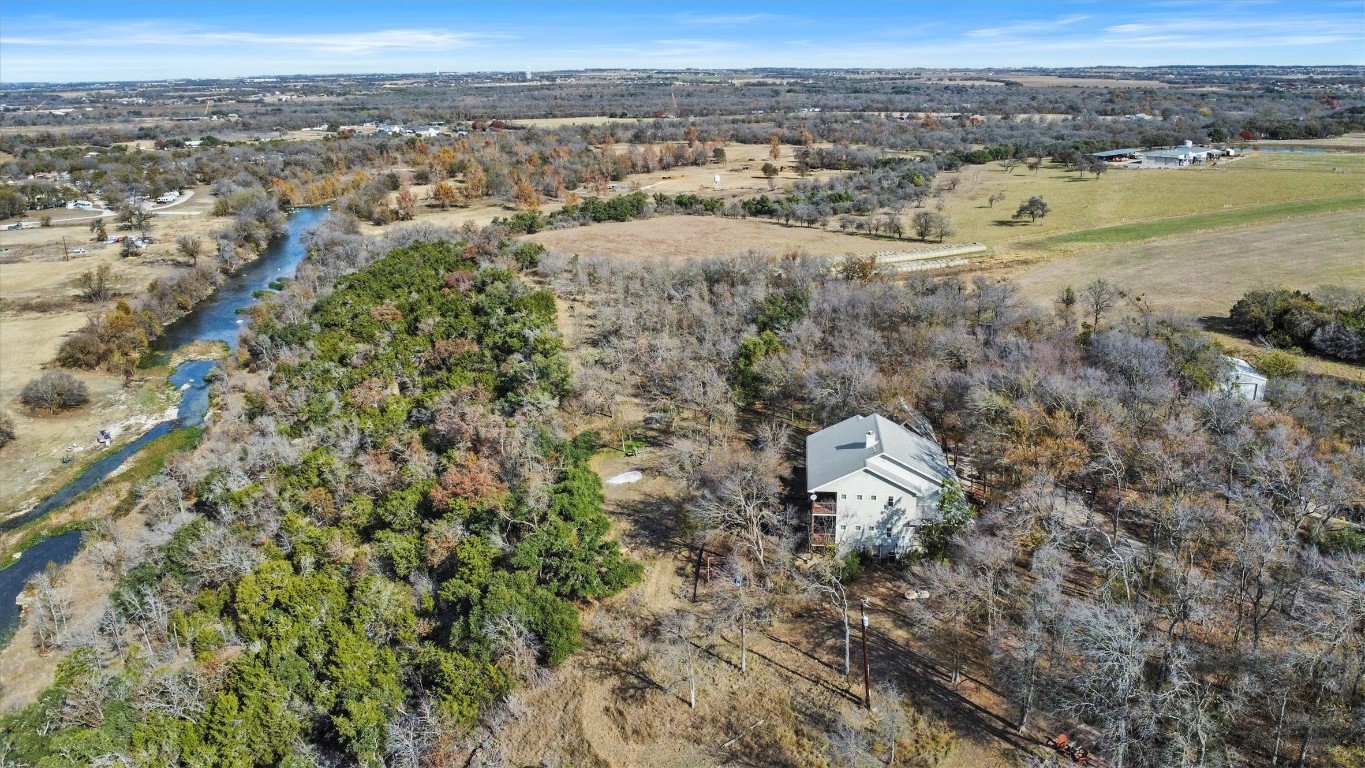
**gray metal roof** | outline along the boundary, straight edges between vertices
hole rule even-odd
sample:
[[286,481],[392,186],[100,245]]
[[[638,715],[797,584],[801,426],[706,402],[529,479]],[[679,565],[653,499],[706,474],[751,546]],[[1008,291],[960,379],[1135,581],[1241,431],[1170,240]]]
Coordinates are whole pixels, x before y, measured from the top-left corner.
[[1145,152],[1143,156],[1150,157],[1167,157],[1172,158],[1191,157],[1197,155],[1204,155],[1222,151],[1212,147],[1202,146],[1183,146],[1169,149],[1157,150]]
[[[898,484],[904,484],[904,476],[895,465],[936,484],[955,475],[937,443],[879,415],[873,414],[868,416],[854,416],[808,436],[806,443],[807,473],[807,492],[811,492],[852,473],[865,469]],[[866,434],[869,430],[876,435],[876,444],[872,449],[865,448]]]
[[1233,369],[1231,376],[1232,380],[1241,383],[1257,383],[1264,384],[1268,382],[1268,378],[1257,370],[1246,361],[1242,359],[1225,355],[1224,358],[1232,363]]
[[1092,156],[1103,158],[1137,154],[1143,151],[1139,148],[1126,148],[1092,153]]

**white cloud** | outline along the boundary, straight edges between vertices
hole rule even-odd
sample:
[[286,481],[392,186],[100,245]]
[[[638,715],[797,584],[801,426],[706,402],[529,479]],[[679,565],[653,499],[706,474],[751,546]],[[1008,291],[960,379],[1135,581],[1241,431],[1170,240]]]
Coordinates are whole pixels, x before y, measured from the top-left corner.
[[342,33],[279,33],[236,31],[219,31],[203,28],[156,24],[109,25],[97,29],[78,24],[61,24],[46,36],[24,35],[0,38],[0,45],[46,47],[71,46],[75,40],[83,47],[126,47],[130,45],[170,48],[191,48],[209,45],[233,45],[264,48],[286,47],[296,51],[357,55],[402,52],[429,52],[459,50],[476,46],[495,39],[510,39],[506,36],[465,33],[439,29],[390,29]]
[[726,25],[745,24],[776,19],[773,14],[765,13],[749,13],[747,14],[708,14],[704,15],[692,14],[685,14],[677,18],[680,23],[695,25]]
[[1023,35],[1047,34],[1071,27],[1090,18],[1086,15],[1069,15],[1058,19],[1042,21],[1024,21],[1016,22],[1002,26],[976,29],[964,33],[966,37],[981,38],[1015,37]]

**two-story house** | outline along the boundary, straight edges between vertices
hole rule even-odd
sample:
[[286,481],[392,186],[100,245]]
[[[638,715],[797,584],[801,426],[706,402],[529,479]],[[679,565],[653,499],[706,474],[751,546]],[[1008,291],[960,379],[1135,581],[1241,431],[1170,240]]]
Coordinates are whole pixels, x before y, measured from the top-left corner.
[[916,530],[925,520],[936,515],[944,483],[956,477],[938,443],[876,414],[865,416],[854,416],[809,436],[806,443],[807,489],[811,503],[810,529],[812,546],[833,545],[839,553],[861,550],[878,555],[901,555],[917,547]]

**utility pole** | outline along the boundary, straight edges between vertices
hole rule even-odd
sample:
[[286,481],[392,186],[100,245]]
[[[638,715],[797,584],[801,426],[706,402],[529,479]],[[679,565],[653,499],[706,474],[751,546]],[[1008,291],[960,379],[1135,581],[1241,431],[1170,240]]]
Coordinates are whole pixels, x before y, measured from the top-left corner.
[[62,244],[64,255],[64,261],[69,261],[69,252],[68,250],[65,235],[62,238]]
[[869,620],[867,613],[869,602],[868,598],[862,598],[860,605],[862,629],[862,649],[864,673],[864,705],[870,711],[872,707],[870,697],[870,665],[868,651],[868,642]]

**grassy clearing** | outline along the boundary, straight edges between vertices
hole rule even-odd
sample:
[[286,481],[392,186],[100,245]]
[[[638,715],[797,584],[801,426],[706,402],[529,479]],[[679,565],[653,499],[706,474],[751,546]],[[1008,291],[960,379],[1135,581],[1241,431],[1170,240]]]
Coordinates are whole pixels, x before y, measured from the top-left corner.
[[534,118],[515,119],[506,121],[510,126],[520,126],[545,129],[551,129],[566,126],[591,125],[599,125],[616,122],[641,122],[644,118],[613,118],[605,116],[586,116],[582,117]]
[[1023,247],[1031,249],[1056,250],[1059,246],[1080,245],[1112,245],[1201,232],[1214,228],[1262,224],[1313,215],[1365,209],[1365,196],[1347,196],[1345,197],[1298,201],[1207,213],[1078,231],[1022,243]]
[[164,468],[166,459],[172,454],[192,449],[198,442],[204,430],[202,426],[180,428],[150,442],[134,455],[118,474],[119,480],[130,480],[135,486],[160,472]]
[[[1088,175],[1084,180],[1054,164],[1034,173],[1018,169],[1008,174],[996,164],[968,167],[959,172],[959,188],[949,195],[944,213],[955,223],[957,241],[978,241],[1005,252],[1023,244],[1077,232],[1220,212],[1235,212],[1251,208],[1365,195],[1365,155],[1346,154],[1316,155],[1266,153],[1211,167],[1159,170],[1115,169],[1097,179]],[[1050,204],[1053,213],[1035,223],[1019,222],[1011,218],[1020,201],[1039,194]],[[1083,242],[1052,241],[1051,248],[1063,250],[1089,245]],[[996,192],[1004,192],[1005,200],[990,208],[986,199]],[[1226,224],[1243,223],[1234,216]],[[1157,229],[1151,236],[1166,234]]]

